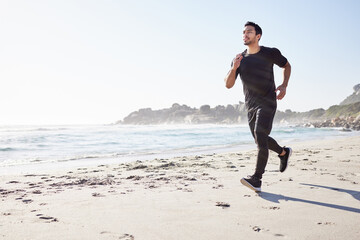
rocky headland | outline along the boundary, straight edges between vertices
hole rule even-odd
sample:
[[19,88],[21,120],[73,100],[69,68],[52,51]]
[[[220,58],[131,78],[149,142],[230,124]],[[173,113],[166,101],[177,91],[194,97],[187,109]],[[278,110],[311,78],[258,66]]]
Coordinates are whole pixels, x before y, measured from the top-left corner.
[[[208,105],[202,105],[199,109],[175,103],[169,108],[157,110],[153,110],[149,108],[140,109],[131,113],[122,120],[118,121],[117,124],[133,124],[137,125],[158,124],[247,124],[247,113],[243,101],[237,104],[230,104],[226,106],[219,105],[213,108]],[[290,110],[282,111],[277,111],[274,121],[275,124],[292,124],[315,127],[341,127],[347,130],[360,130],[360,83],[354,86],[354,93],[348,97],[338,105],[332,106],[326,110],[321,108],[312,110],[305,112],[295,112]]]

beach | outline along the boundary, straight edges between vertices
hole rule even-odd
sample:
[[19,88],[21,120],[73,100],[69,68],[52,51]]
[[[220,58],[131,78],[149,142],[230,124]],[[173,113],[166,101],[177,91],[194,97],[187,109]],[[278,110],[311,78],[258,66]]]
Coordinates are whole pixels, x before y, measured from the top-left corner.
[[50,168],[38,170],[13,172],[0,176],[0,239],[86,239],[161,240],[184,239],[188,240],[237,239],[360,239],[360,135],[319,140],[312,140],[292,143],[293,153],[287,169],[283,174],[279,172],[279,159],[275,153],[271,153],[263,180],[262,193],[255,193],[240,183],[241,178],[253,173],[256,155],[255,149],[226,153],[214,153],[139,161],[61,168]]

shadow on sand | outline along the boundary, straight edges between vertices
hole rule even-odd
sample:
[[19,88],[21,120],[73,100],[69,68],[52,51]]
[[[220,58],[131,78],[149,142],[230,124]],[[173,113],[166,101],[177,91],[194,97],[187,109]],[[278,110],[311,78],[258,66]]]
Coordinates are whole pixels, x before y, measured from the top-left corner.
[[336,191],[341,192],[347,193],[348,194],[355,198],[356,200],[360,201],[360,193],[359,191],[344,189],[332,187],[324,186],[320,185],[308,184],[304,183],[300,183],[300,185],[303,185],[313,187],[323,188]]
[[[280,200],[291,201],[301,202],[326,207],[342,210],[351,212],[360,213],[360,209],[356,208],[339,205],[321,202],[303,199],[285,196],[283,195],[275,194],[267,192],[260,192],[259,196],[264,199],[275,203],[279,203]],[[344,189],[318,185],[309,184],[301,183],[301,185],[303,185],[328,189],[349,194],[355,198],[355,199],[360,201],[360,192],[358,191]]]

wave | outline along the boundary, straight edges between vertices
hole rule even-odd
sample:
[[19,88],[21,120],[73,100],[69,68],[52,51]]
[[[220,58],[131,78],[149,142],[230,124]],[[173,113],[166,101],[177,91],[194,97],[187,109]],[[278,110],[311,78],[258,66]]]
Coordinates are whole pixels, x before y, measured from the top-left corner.
[[17,149],[13,148],[7,147],[5,148],[0,148],[1,153],[2,152],[14,151]]
[[62,131],[69,130],[72,128],[60,127],[40,127],[36,128],[32,127],[1,127],[0,130],[0,132],[9,133],[13,133],[30,132],[39,132],[56,131]]
[[39,128],[31,130],[32,131],[58,131],[69,130],[69,128]]

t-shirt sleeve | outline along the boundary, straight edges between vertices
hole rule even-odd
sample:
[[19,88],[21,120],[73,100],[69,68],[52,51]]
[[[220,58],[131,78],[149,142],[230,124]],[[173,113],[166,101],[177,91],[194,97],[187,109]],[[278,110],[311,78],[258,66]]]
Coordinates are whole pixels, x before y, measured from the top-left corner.
[[280,67],[284,67],[288,60],[285,58],[277,48],[272,48],[272,49],[271,53],[273,62]]

